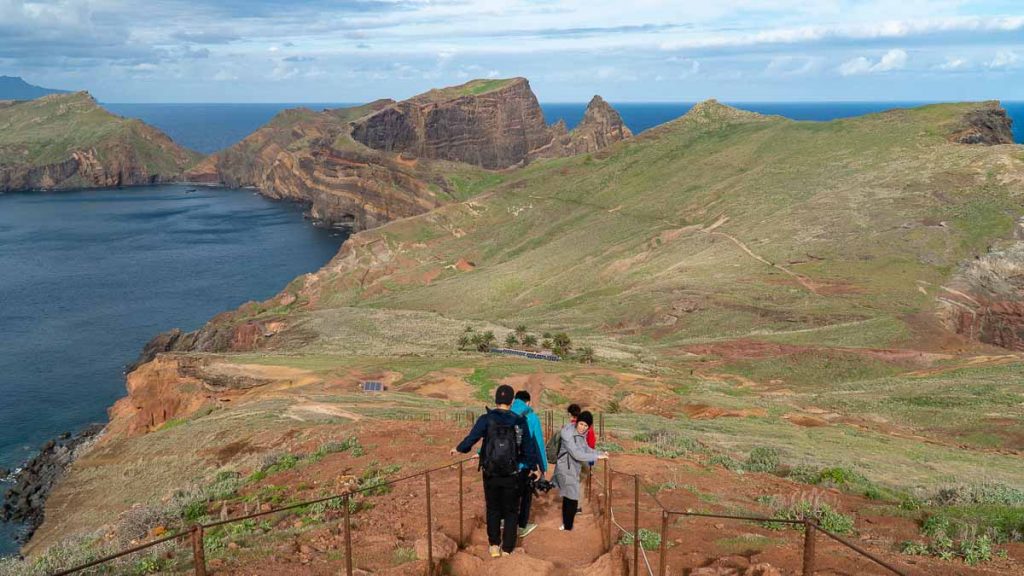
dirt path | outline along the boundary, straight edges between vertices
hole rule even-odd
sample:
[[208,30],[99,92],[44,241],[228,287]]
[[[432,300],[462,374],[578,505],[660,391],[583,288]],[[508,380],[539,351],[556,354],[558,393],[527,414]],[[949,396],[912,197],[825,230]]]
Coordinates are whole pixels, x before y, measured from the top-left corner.
[[[489,556],[485,522],[479,522],[469,537],[467,546],[453,562],[453,575],[458,576],[465,574],[487,574],[491,576],[512,576],[570,574],[587,574],[596,563],[611,564],[603,557],[601,529],[593,512],[593,505],[585,497],[581,504],[583,511],[578,514],[572,531],[558,530],[562,524],[561,511],[561,499],[556,489],[549,493],[535,498],[532,507],[531,522],[537,524],[537,528],[525,538],[520,539],[516,551],[510,556],[494,559]],[[599,572],[603,576],[609,572]]]
[[728,239],[738,246],[740,249],[751,257],[767,265],[777,269],[792,277],[806,289],[816,295],[820,295],[815,286],[807,277],[792,271],[784,266],[771,262],[760,256],[754,252],[743,242],[730,234],[723,232],[713,232],[706,230],[708,234],[716,236],[721,236]]

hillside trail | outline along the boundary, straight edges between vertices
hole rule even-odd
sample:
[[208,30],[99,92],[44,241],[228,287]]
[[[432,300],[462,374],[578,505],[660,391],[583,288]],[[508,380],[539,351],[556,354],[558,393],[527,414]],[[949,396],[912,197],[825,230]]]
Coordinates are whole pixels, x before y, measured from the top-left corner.
[[[561,511],[561,499],[556,489],[546,494],[534,497],[530,522],[537,524],[537,528],[524,538],[520,538],[516,549],[512,555],[494,559],[489,556],[486,526],[481,518],[469,536],[466,547],[453,562],[453,574],[486,574],[490,576],[567,575],[599,574],[603,576],[620,573],[609,569],[614,565],[605,555],[600,524],[594,513],[597,501],[584,498],[580,503],[582,511],[576,515],[573,531],[564,531],[559,529],[562,524]],[[601,569],[595,573],[599,563]]]

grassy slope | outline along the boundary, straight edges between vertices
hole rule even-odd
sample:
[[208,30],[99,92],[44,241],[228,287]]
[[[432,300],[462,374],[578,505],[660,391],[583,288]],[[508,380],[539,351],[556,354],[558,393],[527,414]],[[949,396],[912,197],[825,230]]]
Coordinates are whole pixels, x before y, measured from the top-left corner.
[[[472,274],[451,273],[427,287],[394,287],[382,296],[365,299],[356,291],[341,291],[332,298],[338,304],[431,310],[452,316],[556,326],[637,336],[639,342],[659,345],[865,322],[856,334],[859,346],[885,346],[910,337],[901,320],[908,314],[931,309],[932,293],[958,263],[1010,232],[1020,190],[999,183],[999,153],[989,148],[947,145],[938,125],[966,108],[954,105],[896,112],[831,123],[806,123],[744,115],[725,107],[710,105],[599,158],[590,156],[545,162],[508,176],[498,192],[473,200],[473,205],[444,208],[438,216],[398,222],[372,233],[396,242],[435,236],[428,248],[410,254],[430,267],[438,258],[450,263],[463,256],[479,266]],[[702,309],[684,316],[668,331],[656,329],[657,315],[687,297]],[[790,276],[747,255],[730,236],[764,259],[807,277],[819,294],[804,288]],[[842,330],[824,329],[821,338],[842,337]],[[456,227],[466,233],[456,238],[444,227]],[[728,221],[708,233],[707,228],[724,218]]]
[[0,109],[0,163],[41,166],[66,160],[71,150],[95,148],[102,155],[105,148],[114,145],[123,145],[133,150],[144,163],[149,173],[172,174],[180,172],[186,162],[194,161],[199,155],[176,146],[156,131],[137,120],[124,118],[111,114],[98,105],[86,92],[64,95],[55,95],[20,103]]
[[[710,102],[679,120],[603,154],[542,162],[510,174],[474,200],[364,233],[364,239],[381,238],[407,261],[405,268],[370,285],[353,285],[351,268],[340,267],[322,272],[317,309],[292,316],[303,331],[303,341],[283,348],[347,365],[351,354],[409,353],[435,355],[435,368],[452,364],[445,338],[454,341],[461,322],[495,323],[510,327],[522,321],[538,331],[564,329],[606,354],[605,364],[623,362],[652,371],[686,400],[733,408],[766,408],[768,417],[705,421],[698,426],[718,445],[743,450],[767,441],[782,447],[790,458],[825,464],[855,460],[889,482],[941,482],[991,464],[1004,481],[1024,472],[1016,460],[984,450],[1019,447],[1021,425],[1004,424],[1005,434],[984,433],[975,411],[1020,422],[1019,362],[1006,367],[971,366],[924,378],[913,373],[921,366],[869,357],[856,351],[890,347],[948,352],[952,369],[960,362],[929,316],[939,287],[962,261],[1007,238],[1020,204],[1021,187],[1006,177],[1024,161],[1020,147],[979,147],[947,144],[946,131],[971,105],[939,105],[820,124],[748,115]],[[802,346],[805,352],[734,361],[686,354],[683,346],[740,338]],[[844,418],[828,428],[802,429],[782,417],[808,407],[835,411]],[[447,267],[429,285],[406,280],[465,258],[477,269],[461,273]],[[772,388],[786,388],[779,393],[736,386],[732,374]],[[750,256],[733,239],[760,257],[800,275],[813,292],[785,272]],[[925,460],[940,464],[905,473]],[[392,317],[401,328],[382,330]],[[645,419],[623,416],[630,427]],[[695,312],[673,309],[682,301]],[[903,455],[890,457],[894,442]],[[935,445],[921,442],[934,434]]]

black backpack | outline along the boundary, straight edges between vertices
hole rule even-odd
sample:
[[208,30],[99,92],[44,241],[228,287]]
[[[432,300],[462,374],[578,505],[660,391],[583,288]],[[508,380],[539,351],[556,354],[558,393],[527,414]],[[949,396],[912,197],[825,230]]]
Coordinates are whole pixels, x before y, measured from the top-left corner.
[[498,476],[503,477],[512,476],[517,473],[521,438],[521,433],[516,425],[501,424],[492,414],[486,433],[483,452],[480,465],[486,474],[493,477]]

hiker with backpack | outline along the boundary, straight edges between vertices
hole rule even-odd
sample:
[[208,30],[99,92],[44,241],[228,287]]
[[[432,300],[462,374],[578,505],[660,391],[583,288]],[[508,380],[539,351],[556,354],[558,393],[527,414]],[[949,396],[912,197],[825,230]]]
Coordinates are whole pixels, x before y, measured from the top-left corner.
[[480,456],[480,467],[482,471],[486,506],[486,520],[490,555],[495,558],[513,553],[518,535],[518,521],[520,498],[520,471],[535,479],[542,476],[540,459],[535,441],[531,435],[526,419],[510,410],[514,397],[514,390],[509,385],[502,385],[497,388],[495,395],[496,408],[480,416],[469,433],[451,453],[469,453],[478,440],[483,440]]
[[588,445],[587,434],[593,425],[593,415],[587,410],[578,413],[574,422],[567,423],[559,433],[555,468],[553,483],[559,490],[562,497],[562,513],[563,523],[559,530],[572,531],[580,499],[580,472],[584,465],[589,462],[608,458],[608,452],[599,452]]
[[[548,464],[547,459],[542,426],[539,418],[532,408],[531,395],[527,390],[521,390],[515,393],[515,399],[511,406],[511,411],[524,417],[528,425],[530,434],[537,446],[542,474],[546,474]],[[518,534],[520,538],[526,538],[538,525],[529,522],[533,491],[530,485],[531,478],[528,470],[522,468],[519,475],[520,485],[520,502],[518,520]]]

